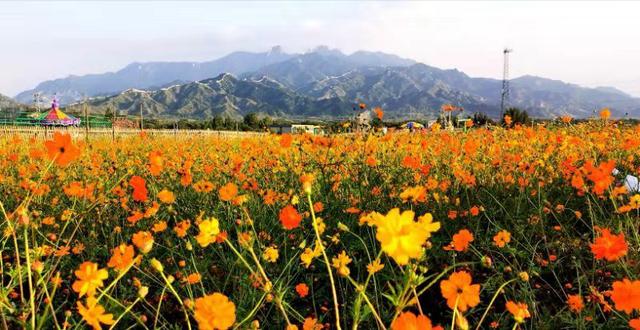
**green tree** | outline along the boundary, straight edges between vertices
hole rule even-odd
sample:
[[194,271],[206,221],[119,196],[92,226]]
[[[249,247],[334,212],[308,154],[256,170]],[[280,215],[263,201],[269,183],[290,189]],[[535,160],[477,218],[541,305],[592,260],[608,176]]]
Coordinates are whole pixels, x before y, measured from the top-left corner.
[[254,129],[258,127],[260,123],[260,121],[257,114],[253,112],[246,114],[243,119],[243,123],[248,127],[252,129]]
[[212,128],[216,130],[220,130],[225,128],[224,125],[224,118],[219,115],[215,115],[211,121],[212,123]]
[[270,127],[273,123],[273,119],[269,116],[264,116],[261,121],[261,125],[259,125],[263,128],[267,128]]
[[471,118],[475,126],[482,126],[490,124],[491,125],[495,124],[495,123],[489,116],[484,113],[480,112],[475,112],[477,113],[474,113],[472,118]]
[[502,126],[507,126],[505,121],[505,117],[508,116],[511,118],[511,125],[519,124],[524,125],[528,125],[531,121],[528,114],[525,110],[523,110],[513,107],[511,107],[506,110],[502,117],[501,122]]

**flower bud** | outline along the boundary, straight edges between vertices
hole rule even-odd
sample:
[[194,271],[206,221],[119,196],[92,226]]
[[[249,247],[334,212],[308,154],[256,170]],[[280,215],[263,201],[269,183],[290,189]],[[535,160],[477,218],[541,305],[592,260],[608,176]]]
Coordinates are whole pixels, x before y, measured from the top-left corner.
[[138,295],[140,298],[144,298],[148,293],[149,292],[149,288],[146,286],[141,286],[138,291]]
[[484,267],[488,268],[492,268],[492,259],[488,256],[483,256],[481,259],[481,263]]
[[159,272],[161,272],[162,273],[164,269],[163,266],[160,261],[159,262],[156,258],[152,258],[154,259],[151,259],[150,263],[153,268]]

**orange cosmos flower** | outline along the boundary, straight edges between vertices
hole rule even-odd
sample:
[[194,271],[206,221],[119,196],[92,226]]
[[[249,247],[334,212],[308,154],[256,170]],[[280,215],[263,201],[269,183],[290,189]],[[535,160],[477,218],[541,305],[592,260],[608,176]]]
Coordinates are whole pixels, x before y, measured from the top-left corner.
[[615,167],[615,160],[610,160],[606,162],[603,162],[596,167],[590,162],[585,163],[584,168],[588,173],[587,178],[594,183],[593,191],[598,195],[602,195],[607,188],[613,183],[615,179],[612,174],[612,172]]
[[480,212],[480,208],[477,206],[473,206],[469,211],[472,216],[478,216]]
[[512,120],[511,116],[507,115],[504,116],[504,121],[507,126],[510,126],[512,124]]
[[133,193],[133,199],[134,201],[143,202],[147,201],[148,197],[148,191],[146,187],[146,182],[142,177],[138,176],[132,176],[129,182],[130,186],[132,186],[134,190]]
[[579,313],[584,307],[583,298],[579,295],[569,295],[568,298],[567,303],[569,307],[569,311],[570,310],[575,313]]
[[516,303],[512,301],[508,301],[505,305],[505,308],[513,315],[514,319],[517,323],[523,323],[525,318],[530,318],[531,316],[528,310],[528,307],[526,303],[524,303],[520,302]]
[[164,189],[160,191],[157,196],[159,200],[163,203],[168,204],[174,203],[175,201],[175,195],[170,191],[166,189]]
[[122,244],[112,250],[112,256],[109,261],[107,265],[109,267],[114,268],[119,271],[124,271],[127,267],[133,263],[135,253],[132,245]]
[[456,308],[456,302],[457,304],[457,309],[461,312],[465,312],[470,307],[474,307],[479,304],[480,300],[479,296],[480,288],[480,284],[471,284],[472,278],[468,272],[464,271],[454,272],[447,280],[440,281],[441,292],[444,298],[447,299],[447,305],[452,309]]
[[144,214],[141,212],[137,210],[135,210],[132,214],[132,215],[127,218],[127,221],[130,223],[134,224],[138,222],[140,220],[144,218]]
[[449,247],[444,248],[448,250],[452,249],[459,252],[462,252],[467,250],[470,244],[474,239],[472,232],[466,229],[462,229],[457,233],[453,235],[452,240]]
[[605,259],[608,261],[614,261],[626,255],[628,250],[628,246],[623,233],[616,235],[611,234],[610,229],[600,229],[601,236],[595,239],[594,243],[590,245],[592,253],[596,259]]
[[139,231],[132,236],[132,241],[136,247],[140,250],[141,253],[145,254],[149,252],[152,248],[154,243],[154,239],[151,233],[147,231]]
[[361,212],[360,209],[359,209],[355,207],[350,207],[346,209],[345,212],[351,214],[357,214]]
[[219,196],[222,201],[227,201],[227,202],[231,201],[237,196],[238,192],[238,187],[233,183],[229,182],[223,186],[219,189]]
[[179,238],[182,238],[186,236],[187,232],[190,227],[191,223],[189,220],[185,220],[178,223],[174,226],[174,231]]
[[634,330],[640,330],[640,318],[637,318],[629,320],[629,327]]
[[417,316],[411,312],[403,312],[392,322],[391,327],[392,330],[432,330],[432,325],[431,321],[426,315],[419,315]]
[[573,187],[578,190],[581,191],[584,189],[585,183],[583,178],[579,174],[575,174],[572,176],[571,183],[572,187]]
[[88,185],[84,188],[80,182],[73,181],[68,185],[63,188],[64,193],[68,196],[72,197],[83,198],[90,198],[93,194],[94,185]]
[[80,156],[80,149],[73,145],[71,139],[70,135],[67,133],[54,132],[52,140],[45,141],[45,145],[49,158],[55,159],[56,164],[61,166],[65,166]]
[[215,293],[203,297],[195,299],[194,317],[196,320],[200,329],[205,330],[225,330],[231,328],[235,322],[236,315],[235,314],[236,311],[235,304],[224,295],[220,293]]
[[444,112],[451,112],[456,110],[457,108],[457,107],[451,104],[444,104],[441,106],[441,110]]
[[283,148],[287,148],[291,146],[293,139],[293,137],[289,134],[283,134],[280,139],[280,146]]
[[96,298],[92,296],[88,296],[86,302],[86,306],[79,301],[77,303],[78,312],[82,317],[84,321],[88,324],[93,327],[94,330],[102,330],[101,324],[111,325],[115,323],[114,319],[112,314],[105,314],[105,308],[98,303]]
[[508,231],[504,230],[500,230],[493,238],[494,244],[499,247],[501,248],[505,246],[509,243],[511,239],[511,235]]
[[318,324],[318,323],[317,319],[310,317],[306,317],[308,318],[305,318],[302,328],[302,330],[321,330],[324,328],[322,324]]
[[149,170],[153,176],[159,176],[163,168],[163,162],[162,153],[159,151],[153,151],[148,154],[149,163]]
[[166,230],[168,226],[166,221],[161,221],[153,224],[152,230],[155,234],[156,233],[162,232]]
[[324,204],[321,202],[316,202],[313,204],[313,208],[315,213],[319,213],[323,211],[324,209]]
[[308,295],[309,291],[309,287],[304,283],[298,283],[300,284],[296,285],[295,289],[298,294],[300,298],[304,298]]
[[640,310],[640,280],[631,281],[626,278],[621,281],[615,281],[612,286],[611,298],[615,304],[615,308],[620,311],[623,311],[628,314],[631,314],[634,309]]
[[279,214],[279,218],[282,224],[285,229],[290,230],[299,227],[302,217],[292,205],[288,205],[282,209]]
[[96,289],[103,286],[103,280],[108,279],[108,273],[106,269],[98,269],[98,265],[99,264],[87,261],[82,263],[74,273],[78,279],[72,284],[72,289],[79,294],[80,298],[85,295],[92,296],[95,294]]
[[379,107],[376,107],[374,110],[375,114],[376,112],[376,117],[380,120],[382,120],[384,115],[384,114],[383,110]]
[[186,279],[186,282],[190,284],[195,284],[200,282],[201,280],[201,275],[198,273],[195,273],[188,275]]
[[611,114],[609,108],[604,108],[600,110],[599,115],[601,119],[606,120],[610,118]]

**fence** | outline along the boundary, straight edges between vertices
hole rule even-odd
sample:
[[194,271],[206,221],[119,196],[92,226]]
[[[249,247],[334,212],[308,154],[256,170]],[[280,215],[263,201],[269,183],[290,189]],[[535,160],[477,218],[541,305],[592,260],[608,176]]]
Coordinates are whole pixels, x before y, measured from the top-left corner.
[[[28,114],[24,113],[14,118],[0,118],[0,125],[5,126],[16,126],[20,127],[35,126],[39,126],[41,119],[30,117]],[[88,124],[89,127],[96,128],[112,128],[112,122],[102,117],[94,116],[89,116],[87,121],[85,118],[81,118],[81,123],[77,127],[84,127]]]
[[266,134],[261,132],[225,131],[207,130],[162,129],[150,129],[142,131],[140,129],[118,128],[95,128],[73,127],[52,127],[30,126],[26,127],[12,126],[0,126],[0,135],[26,135],[31,137],[47,139],[56,131],[69,133],[73,138],[81,138],[93,136],[105,136],[115,138],[120,136],[137,135],[143,132],[148,136],[173,136],[177,138],[181,138],[199,136],[214,136],[226,138],[241,137],[262,136]]

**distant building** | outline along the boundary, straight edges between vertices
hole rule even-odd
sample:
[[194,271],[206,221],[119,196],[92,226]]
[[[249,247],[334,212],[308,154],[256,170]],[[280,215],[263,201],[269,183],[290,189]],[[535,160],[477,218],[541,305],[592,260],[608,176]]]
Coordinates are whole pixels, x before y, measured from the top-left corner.
[[324,134],[324,130],[321,126],[313,125],[306,125],[292,124],[290,125],[286,125],[272,126],[269,128],[272,133],[281,134],[293,134],[300,133],[298,134],[306,133],[319,135],[320,134]]

